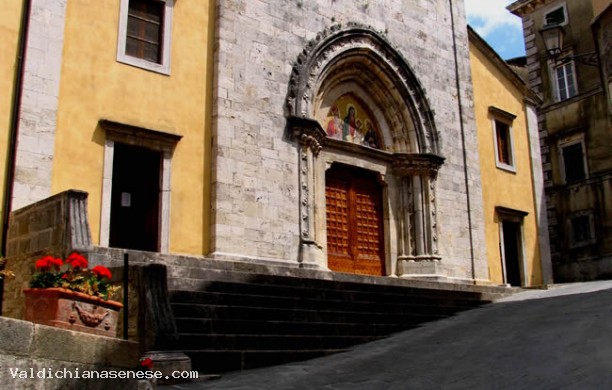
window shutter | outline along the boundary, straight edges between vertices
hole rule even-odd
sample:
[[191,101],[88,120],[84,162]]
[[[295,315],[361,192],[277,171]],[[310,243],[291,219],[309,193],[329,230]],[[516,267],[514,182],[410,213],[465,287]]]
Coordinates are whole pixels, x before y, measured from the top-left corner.
[[132,56],[156,63],[161,63],[163,33],[164,3],[156,0],[130,0],[128,14],[126,45],[126,54]]

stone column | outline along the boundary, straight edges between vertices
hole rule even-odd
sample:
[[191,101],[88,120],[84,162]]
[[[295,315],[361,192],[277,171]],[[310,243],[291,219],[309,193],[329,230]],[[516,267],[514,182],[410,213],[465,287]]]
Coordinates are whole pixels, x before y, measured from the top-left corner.
[[324,260],[324,256],[323,247],[317,242],[314,223],[315,223],[314,207],[315,203],[315,172],[314,168],[316,159],[321,149],[326,138],[326,134],[317,122],[312,120],[293,117],[288,121],[293,138],[298,141],[299,165],[299,187],[300,238],[299,259],[300,267],[309,268],[317,268]]
[[393,165],[395,173],[401,177],[402,183],[400,187],[402,201],[408,203],[402,205],[401,212],[408,215],[401,215],[400,222],[402,224],[400,242],[400,247],[403,251],[398,258],[397,272],[399,276],[430,276],[439,274],[438,269],[441,258],[438,254],[438,244],[436,196],[436,178],[438,169],[443,160],[440,156],[421,154],[397,154],[394,158]]

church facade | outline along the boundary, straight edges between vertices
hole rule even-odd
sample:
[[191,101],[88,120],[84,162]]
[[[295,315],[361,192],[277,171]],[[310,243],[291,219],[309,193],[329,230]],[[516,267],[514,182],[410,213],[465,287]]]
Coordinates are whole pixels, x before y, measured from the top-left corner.
[[482,242],[483,237],[479,167],[475,131],[469,101],[471,92],[465,23],[462,2],[435,1],[408,5],[402,2],[315,2],[279,4],[218,4],[218,33],[215,52],[216,69],[213,95],[218,99],[213,116],[212,212],[211,257],[222,259],[247,258],[295,263],[300,266],[369,274],[471,281],[488,279]]
[[[491,283],[486,253],[482,185],[474,112],[464,2],[451,0],[419,1],[257,1],[208,2],[116,0],[109,2],[28,1],[21,12],[30,28],[14,30],[14,44],[3,58],[15,58],[23,82],[13,85],[18,112],[3,130],[3,139],[14,158],[6,158],[5,220],[9,212],[73,187],[89,193],[88,216],[94,245],[191,256],[207,261],[238,261],[361,274],[480,284]],[[19,41],[29,55],[19,58]],[[528,276],[526,285],[542,283]],[[13,75],[3,71],[3,82]]]

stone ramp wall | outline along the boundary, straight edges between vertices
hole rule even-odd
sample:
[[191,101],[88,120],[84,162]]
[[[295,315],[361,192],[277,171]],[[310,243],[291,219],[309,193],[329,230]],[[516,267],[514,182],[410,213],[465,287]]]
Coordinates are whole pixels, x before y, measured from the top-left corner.
[[[138,379],[99,379],[85,378],[92,371],[102,375],[120,375],[118,371],[132,371],[138,369],[139,352],[137,343],[123,340],[60,329],[4,317],[0,317],[0,379],[1,387],[7,389],[106,389],[111,388],[138,389]],[[54,376],[65,376],[65,373],[71,373],[73,378],[57,378]]]

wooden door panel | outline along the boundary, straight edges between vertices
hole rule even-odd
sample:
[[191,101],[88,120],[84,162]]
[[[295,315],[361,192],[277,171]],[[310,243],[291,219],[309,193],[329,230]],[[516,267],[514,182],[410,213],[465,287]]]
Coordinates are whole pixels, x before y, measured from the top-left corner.
[[327,235],[329,262],[328,267],[334,271],[345,272],[353,272],[352,256],[349,252],[350,247],[349,242],[349,226],[350,222],[349,217],[349,183],[341,180],[330,180],[326,188],[327,231]]
[[333,271],[375,275],[384,275],[384,258],[382,224],[382,204],[380,184],[372,173],[363,170],[333,167],[327,172],[326,179],[327,240],[328,258],[328,266]]
[[380,188],[377,188],[373,185],[379,183],[370,183],[370,186],[364,186],[359,184],[355,188],[355,243],[356,247],[355,260],[355,272],[373,275],[384,275],[384,259],[382,255],[382,221]]

